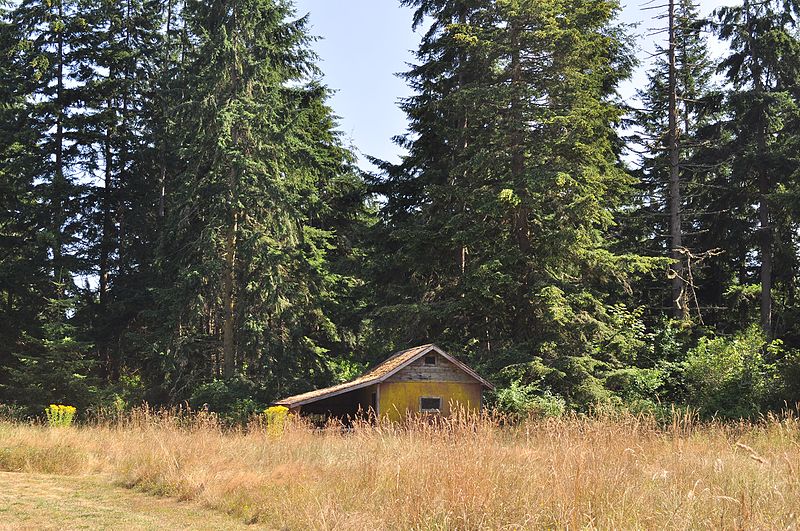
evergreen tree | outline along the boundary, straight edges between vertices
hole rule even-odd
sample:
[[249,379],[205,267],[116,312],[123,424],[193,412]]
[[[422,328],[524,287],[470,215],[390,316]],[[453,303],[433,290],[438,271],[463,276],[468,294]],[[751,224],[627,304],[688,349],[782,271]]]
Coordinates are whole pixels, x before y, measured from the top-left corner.
[[128,0],[124,2],[81,2],[80,19],[84,31],[72,41],[73,54],[81,65],[74,75],[84,88],[83,110],[74,118],[88,148],[81,151],[80,165],[86,179],[91,182],[86,200],[89,210],[84,221],[88,243],[87,256],[97,277],[97,300],[86,308],[83,315],[92,329],[102,370],[107,378],[114,379],[123,364],[114,340],[129,319],[124,308],[124,298],[135,295],[120,280],[135,277],[142,266],[142,247],[154,244],[145,222],[153,211],[154,183],[150,182],[149,168],[142,161],[153,158],[151,144],[146,137],[152,130],[146,106],[153,89],[151,79],[157,66],[156,57],[159,41],[160,12],[158,3]]
[[[73,118],[75,108],[80,105],[80,85],[74,77],[77,61],[71,46],[81,28],[74,3],[65,0],[56,2],[19,2],[5,15],[0,30],[0,48],[3,54],[2,109],[3,134],[0,143],[0,175],[4,208],[0,218],[3,256],[0,260],[5,297],[1,338],[6,346],[0,359],[0,393],[30,405],[25,382],[45,381],[52,366],[63,362],[63,376],[71,378],[87,377],[87,365],[70,363],[73,337],[66,329],[76,312],[79,292],[74,279],[86,271],[81,236],[80,216],[83,211],[84,188],[75,165],[83,145],[77,135]],[[64,393],[69,385],[63,379],[47,388],[47,392]]]
[[508,1],[489,4],[477,3],[464,12],[458,2],[408,2],[417,7],[416,20],[434,19],[417,55],[421,63],[406,76],[419,93],[403,105],[411,120],[410,134],[400,140],[410,153],[399,166],[383,165],[386,175],[375,189],[387,197],[378,253],[392,260],[379,271],[379,285],[385,286],[381,326],[400,344],[434,339],[479,353],[478,360],[495,370],[522,363],[538,372],[544,360],[551,385],[583,404],[603,395],[596,378],[623,358],[631,358],[642,345],[620,322],[634,317],[621,306],[614,305],[625,297],[607,298],[608,289],[635,268],[649,265],[635,256],[621,257],[610,252],[605,239],[630,179],[617,162],[620,145],[614,129],[623,111],[613,100],[617,84],[630,73],[631,60],[620,30],[610,25],[617,6],[611,2],[545,2]]
[[61,298],[47,301],[41,314],[37,315],[35,324],[22,333],[18,341],[9,348],[14,362],[5,367],[8,379],[7,383],[0,382],[0,394],[12,397],[17,404],[23,406],[30,415],[40,415],[46,406],[53,403],[74,405],[82,410],[97,403],[98,388],[92,372],[94,364],[91,358],[91,345],[81,338],[83,334],[66,315],[74,310],[77,301]]
[[175,394],[187,384],[219,376],[231,378],[238,374],[254,377],[275,395],[285,385],[304,386],[331,378],[324,354],[330,346],[348,348],[329,312],[349,281],[331,267],[345,233],[336,231],[335,220],[350,220],[362,207],[350,154],[341,147],[330,111],[324,103],[328,91],[308,77],[315,73],[304,19],[292,20],[289,4],[268,0],[188,2],[183,11],[192,44],[187,53],[183,82],[187,88],[175,126],[184,166],[182,173],[170,177],[173,193],[166,197],[165,239],[160,260],[164,284],[160,297],[165,306],[167,373]]
[[77,13],[77,4],[72,0],[46,1],[28,0],[19,3],[9,15],[9,19],[20,31],[23,40],[21,46],[31,67],[27,73],[25,94],[26,132],[33,138],[28,146],[33,163],[25,169],[25,179],[35,185],[44,207],[41,230],[48,243],[51,265],[53,286],[62,291],[56,297],[67,296],[75,293],[73,281],[75,275],[85,272],[86,265],[83,259],[79,221],[83,206],[82,201],[85,192],[77,165],[83,145],[74,120],[75,110],[81,103],[81,85],[74,76],[80,65],[71,44],[84,27]]
[[[793,180],[795,152],[785,147],[793,145],[797,132],[792,126],[797,123],[798,104],[797,95],[800,49],[796,32],[796,19],[800,5],[795,2],[753,2],[746,0],[742,6],[719,8],[715,27],[719,37],[730,42],[730,55],[719,65],[731,86],[725,97],[726,116],[718,126],[718,141],[725,140],[720,153],[728,164],[732,180],[743,192],[738,208],[747,213],[755,236],[750,242],[752,249],[758,251],[759,263],[754,265],[750,256],[743,257],[741,283],[746,284],[752,277],[747,270],[757,270],[760,288],[760,320],[763,333],[768,338],[775,337],[775,296],[794,284],[797,258],[796,233],[792,234],[793,220],[776,204],[776,195]],[[778,292],[775,288],[776,271],[783,270],[781,277],[787,281]],[[789,239],[776,243],[776,234],[785,236]],[[758,205],[753,212],[750,205]]]
[[[31,68],[26,68],[27,54],[18,44],[23,40],[16,25],[8,19],[9,13],[3,10],[0,14],[0,188],[0,289],[2,296],[0,303],[0,341],[4,345],[16,344],[24,333],[28,333],[30,324],[35,321],[37,308],[42,305],[41,294],[47,289],[49,282],[47,248],[40,234],[41,210],[37,204],[38,196],[36,186],[30,176],[30,167],[35,164],[35,138],[27,124],[26,115],[27,77],[31,75]],[[0,349],[0,369],[11,365],[13,360],[9,349]],[[8,371],[0,370],[0,385],[8,382]]]
[[[408,149],[409,154],[398,166],[376,161],[387,176],[375,182],[374,191],[388,198],[380,213],[386,222],[378,226],[374,237],[378,244],[374,261],[376,286],[386,292],[379,299],[379,328],[395,330],[390,336],[404,344],[443,334],[449,326],[457,336],[462,331],[468,317],[458,294],[463,292],[471,238],[467,225],[472,214],[466,210],[471,188],[469,181],[467,151],[472,144],[472,134],[481,127],[479,101],[485,89],[480,81],[491,77],[491,60],[484,50],[470,44],[484,31],[480,23],[489,13],[476,1],[409,2],[403,4],[416,7],[414,22],[415,28],[430,17],[432,22],[417,52],[419,63],[405,75],[406,81],[419,93],[401,104],[410,122],[410,134],[398,139],[398,144]],[[438,295],[421,303],[425,293]],[[392,256],[391,260],[382,260],[381,256]]]
[[706,101],[712,90],[713,66],[707,52],[707,43],[693,0],[679,0],[673,7],[672,23],[666,34],[667,45],[657,46],[655,66],[649,71],[647,87],[637,93],[642,106],[633,113],[633,125],[639,129],[632,138],[641,154],[641,165],[633,203],[621,224],[619,245],[632,251],[654,256],[671,256],[673,260],[669,274],[672,278],[671,297],[666,296],[662,279],[644,282],[636,286],[642,294],[640,300],[650,310],[649,315],[658,320],[666,308],[672,308],[675,317],[685,320],[700,301],[695,300],[698,284],[702,286],[705,280],[695,276],[700,272],[691,267],[691,257],[700,255],[707,250],[698,239],[708,228],[705,222],[708,194],[704,187],[702,163],[695,158],[700,146],[698,131],[707,125],[713,116]]
[[[795,394],[800,328],[796,288],[800,273],[800,134],[800,51],[796,0],[751,0],[718,10],[711,26],[731,49],[718,68],[725,84],[717,89],[693,0],[672,0],[671,37],[650,69],[641,110],[630,114],[642,167],[631,176],[621,163],[623,112],[615,89],[631,72],[630,42],[613,20],[618,8],[615,0],[400,0],[414,11],[414,27],[428,26],[406,80],[416,93],[402,102],[410,129],[395,140],[408,152],[398,165],[377,161],[381,171],[366,185],[339,133],[316,69],[305,18],[296,18],[289,0],[0,0],[0,343],[0,401],[23,405],[33,415],[51,401],[90,407],[118,394],[131,401],[207,403],[240,420],[274,397],[334,383],[390,349],[434,340],[465,357],[501,385],[500,405],[551,400],[536,394],[559,393],[572,408],[607,400],[668,399],[729,416],[752,415],[760,408],[776,408]],[[732,359],[736,366],[724,383],[710,368],[727,366]],[[671,291],[659,272],[669,267],[675,275]],[[762,333],[749,325],[760,314]]]

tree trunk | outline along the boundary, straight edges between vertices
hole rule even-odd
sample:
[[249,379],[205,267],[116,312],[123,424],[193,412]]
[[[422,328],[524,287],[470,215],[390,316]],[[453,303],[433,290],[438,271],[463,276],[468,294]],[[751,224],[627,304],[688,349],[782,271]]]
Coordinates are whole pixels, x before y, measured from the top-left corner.
[[[235,331],[236,301],[235,287],[236,261],[236,251],[238,223],[238,200],[236,191],[239,177],[238,161],[232,159],[228,175],[228,183],[229,217],[226,229],[225,244],[225,257],[222,300],[223,298],[223,374],[224,378],[230,378],[234,375],[236,368],[236,343],[234,335]],[[233,59],[231,63],[231,84],[233,94],[238,92],[240,68],[237,55],[236,28],[237,7],[234,1],[233,10],[233,23],[232,36],[234,52]],[[234,123],[231,129],[231,144],[236,150],[239,146],[239,134],[238,125]]]
[[[458,126],[460,130],[461,138],[460,146],[462,151],[461,155],[464,155],[469,145],[469,141],[467,133],[469,122],[469,118],[467,114],[467,110],[464,106],[462,109],[463,114],[460,118],[460,122]],[[457,259],[461,276],[465,276],[468,251],[467,246],[462,243],[457,253]],[[459,64],[458,85],[457,90],[462,90],[465,83],[465,74],[464,70],[467,58],[466,53],[462,50],[459,54]],[[459,24],[466,24],[467,20],[467,15],[466,10],[462,5],[458,17]],[[466,211],[466,202],[460,199],[461,205],[455,208],[460,209],[463,215]],[[465,170],[462,175],[465,184],[467,174]],[[458,157],[456,153],[453,154],[454,163],[458,160]],[[457,183],[453,181],[452,185],[456,190],[457,195]]]
[[525,168],[523,119],[520,115],[523,96],[519,95],[523,84],[521,57],[520,30],[516,21],[512,21],[510,29],[511,35],[510,79],[512,90],[512,99],[509,112],[511,127],[510,141],[511,165],[511,182],[513,189],[519,196],[520,204],[514,209],[513,228],[514,237],[523,257],[523,269],[520,275],[516,298],[516,313],[514,321],[514,337],[520,342],[529,336],[529,319],[531,312],[528,292],[530,284],[531,270],[527,259],[531,252],[530,229],[529,225],[530,205],[524,176]]
[[[107,303],[109,280],[109,258],[111,250],[112,226],[112,215],[111,211],[113,180],[112,174],[113,170],[112,135],[112,125],[108,125],[106,128],[104,147],[105,168],[104,175],[104,187],[102,199],[102,231],[100,248],[99,267],[99,296],[101,311],[105,307]],[[110,111],[113,106],[110,99],[108,104]]]
[[686,275],[683,256],[681,198],[680,157],[677,98],[676,39],[675,8],[675,0],[670,0],[668,8],[669,29],[668,33],[669,37],[668,53],[669,69],[668,81],[669,101],[668,105],[669,123],[668,139],[669,143],[669,181],[671,254],[673,261],[672,295],[674,315],[676,319],[689,320],[689,311]]
[[158,209],[157,214],[162,226],[160,230],[160,236],[163,237],[163,221],[165,214],[165,206],[167,163],[167,142],[169,131],[168,103],[170,98],[169,83],[168,77],[169,73],[169,61],[172,51],[171,44],[172,0],[168,0],[167,7],[166,33],[165,37],[164,56],[162,60],[162,79],[165,85],[161,88],[162,110],[162,137],[159,148],[159,192]]
[[[762,167],[759,171],[759,205],[758,209],[760,226],[759,231],[759,238],[761,258],[761,269],[760,273],[761,287],[761,328],[767,340],[771,340],[773,331],[772,320],[772,278],[773,274],[772,243],[773,239],[770,221],[770,208],[768,197],[770,190],[770,180],[768,174]],[[764,134],[763,130],[759,141],[761,153],[765,152]]]
[[[57,41],[57,80],[56,105],[57,109],[55,146],[56,150],[56,164],[53,185],[53,195],[52,199],[55,209],[53,217],[54,226],[53,231],[54,236],[53,249],[53,267],[57,298],[61,298],[64,294],[63,289],[64,276],[63,263],[63,242],[62,229],[64,221],[64,205],[62,195],[66,187],[65,182],[63,154],[64,144],[63,122],[64,118],[64,101],[63,97],[64,83],[64,46],[63,27],[59,27]],[[63,0],[58,0],[58,14],[59,22],[63,22]]]
[[[761,261],[760,279],[761,283],[760,312],[762,331],[767,340],[771,340],[773,332],[772,313],[772,293],[773,261],[772,244],[773,238],[770,220],[770,207],[768,197],[771,191],[771,181],[767,168],[763,165],[766,159],[767,149],[768,121],[763,108],[756,130],[757,156],[757,186],[758,190],[759,242]],[[758,95],[759,105],[763,105],[763,95],[765,91],[762,69],[755,51],[752,33],[752,24],[750,10],[750,0],[745,0],[743,5],[746,19],[746,32],[750,54],[751,73],[754,84],[753,88]]]
[[[519,121],[520,101],[516,91],[513,91],[510,112],[510,120],[513,124],[510,138],[511,148],[511,178],[515,192],[519,194],[521,202],[515,211],[514,230],[519,247],[525,253],[529,252],[531,247],[528,222],[529,212],[529,206],[525,187],[521,185],[525,168],[523,140],[524,132]],[[521,52],[519,41],[519,29],[512,24],[511,33],[512,46],[510,66],[511,72],[511,83],[512,89],[519,90],[522,80]]]
[[[223,377],[230,378],[235,374],[235,365],[236,345],[234,336],[235,330],[234,324],[236,311],[235,292],[236,236],[238,221],[238,216],[232,205],[232,217],[226,233],[225,244],[225,265],[223,281],[223,305],[224,309],[223,316],[224,320],[223,327]],[[231,179],[235,179],[236,170],[231,169]]]
[[[119,118],[118,136],[122,139],[119,152],[117,189],[112,207],[115,217],[111,219],[115,223],[113,227],[115,236],[114,249],[119,259],[116,265],[118,273],[131,262],[126,255],[126,234],[127,204],[120,195],[126,188],[132,186],[130,172],[130,150],[134,136],[129,125],[129,112],[130,106],[135,106],[136,98],[133,79],[135,75],[136,59],[126,62],[124,69],[124,89],[122,93],[121,110]],[[132,0],[127,0],[126,11],[125,38],[125,49],[135,57],[133,50],[135,46],[132,42],[131,32],[135,25],[132,10]]]

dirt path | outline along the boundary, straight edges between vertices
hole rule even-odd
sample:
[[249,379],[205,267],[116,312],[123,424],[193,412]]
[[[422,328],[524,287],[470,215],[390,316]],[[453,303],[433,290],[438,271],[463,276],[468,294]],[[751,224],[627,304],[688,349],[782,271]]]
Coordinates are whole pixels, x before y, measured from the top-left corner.
[[254,529],[223,514],[207,510],[192,504],[153,496],[114,486],[102,478],[90,477],[74,477],[0,472],[0,530],[81,529],[170,530]]

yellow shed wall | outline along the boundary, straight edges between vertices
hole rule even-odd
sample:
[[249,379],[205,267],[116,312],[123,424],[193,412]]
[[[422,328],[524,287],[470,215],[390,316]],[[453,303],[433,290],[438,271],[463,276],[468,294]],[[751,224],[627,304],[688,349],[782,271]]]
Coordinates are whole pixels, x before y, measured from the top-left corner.
[[451,403],[455,407],[461,406],[466,409],[476,411],[480,409],[482,388],[481,384],[477,383],[445,382],[412,382],[385,382],[380,384],[379,397],[379,409],[382,417],[395,421],[400,420],[409,413],[414,414],[419,413],[419,405],[420,397],[442,397],[442,408],[441,415],[449,416]]

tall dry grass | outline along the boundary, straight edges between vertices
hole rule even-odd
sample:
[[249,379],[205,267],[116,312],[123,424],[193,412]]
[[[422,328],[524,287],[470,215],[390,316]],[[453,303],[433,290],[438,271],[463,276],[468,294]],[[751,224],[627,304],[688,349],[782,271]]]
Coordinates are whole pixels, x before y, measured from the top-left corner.
[[121,485],[201,503],[268,528],[309,529],[443,529],[608,528],[694,529],[707,528],[776,529],[797,528],[800,511],[800,420],[792,414],[741,424],[697,423],[694,417],[676,415],[672,426],[661,427],[652,418],[621,415],[617,417],[548,419],[505,428],[489,417],[463,417],[437,426],[421,421],[375,427],[362,423],[347,431],[339,429],[316,430],[296,422],[278,437],[254,423],[248,430],[228,430],[209,414],[188,415],[141,410],[117,421],[67,429],[49,429],[36,425],[0,424],[0,469],[61,474],[105,474]]

